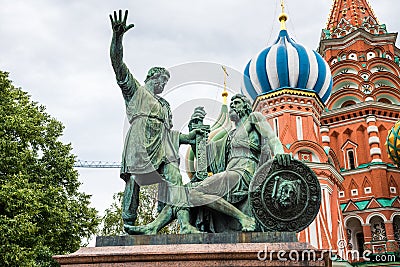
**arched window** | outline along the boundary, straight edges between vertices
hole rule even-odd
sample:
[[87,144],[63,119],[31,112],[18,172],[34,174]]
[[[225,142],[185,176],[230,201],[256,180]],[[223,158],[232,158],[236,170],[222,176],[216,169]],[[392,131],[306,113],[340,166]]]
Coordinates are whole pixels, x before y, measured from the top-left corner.
[[348,165],[349,169],[355,169],[355,161],[354,150],[352,149],[348,149],[347,152]]
[[382,218],[378,216],[373,216],[370,221],[371,227],[372,241],[382,241],[387,240],[385,225],[385,224]]
[[341,106],[341,108],[347,107],[353,105],[357,104],[356,103],[356,102],[352,100],[347,100],[349,101],[345,101]]
[[400,245],[400,215],[396,215],[393,220],[394,237],[398,244]]
[[274,118],[273,121],[274,131],[276,136],[279,138],[279,123],[278,118]]
[[297,136],[298,140],[303,140],[303,136],[302,121],[302,117],[297,115],[296,120]]
[[391,104],[393,103],[389,100],[385,98],[381,98],[377,101],[380,102],[390,104]]
[[358,250],[361,256],[364,251],[364,240],[363,229],[361,223],[358,219],[354,217],[349,219],[346,224],[347,239],[348,249],[353,250]]

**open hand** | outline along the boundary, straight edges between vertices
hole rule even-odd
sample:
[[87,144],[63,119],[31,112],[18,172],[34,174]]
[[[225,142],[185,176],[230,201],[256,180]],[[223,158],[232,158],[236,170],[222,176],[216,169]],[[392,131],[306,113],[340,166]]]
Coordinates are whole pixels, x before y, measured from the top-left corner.
[[292,158],[293,159],[291,154],[283,153],[285,154],[279,154],[275,155],[275,157],[277,160],[279,165],[285,166],[289,166],[291,162]]
[[126,10],[123,19],[122,16],[122,10],[119,10],[118,14],[118,16],[116,11],[115,10],[112,17],[111,13],[109,16],[111,21],[112,28],[114,33],[118,35],[123,35],[125,32],[134,27],[134,24],[131,24],[127,25],[126,23],[128,14],[128,10]]

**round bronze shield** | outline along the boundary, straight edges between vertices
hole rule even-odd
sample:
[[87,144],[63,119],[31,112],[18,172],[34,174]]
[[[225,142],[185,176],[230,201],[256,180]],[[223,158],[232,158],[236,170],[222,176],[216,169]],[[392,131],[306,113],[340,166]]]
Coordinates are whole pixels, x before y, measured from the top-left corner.
[[250,184],[249,197],[253,214],[260,226],[261,230],[266,231],[295,232],[299,232],[309,226],[318,214],[321,202],[321,190],[319,182],[315,174],[310,168],[300,161],[296,160],[292,160],[289,166],[280,166],[275,158],[263,164],[256,172],[253,179]]

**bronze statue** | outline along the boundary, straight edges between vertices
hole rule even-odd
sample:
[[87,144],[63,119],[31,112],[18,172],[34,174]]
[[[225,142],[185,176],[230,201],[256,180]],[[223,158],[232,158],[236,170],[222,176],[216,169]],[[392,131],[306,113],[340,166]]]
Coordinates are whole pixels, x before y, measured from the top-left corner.
[[[291,160],[291,155],[284,153],[283,146],[262,114],[257,112],[252,112],[250,101],[244,95],[238,94],[231,97],[229,116],[235,125],[235,129],[231,131],[222,139],[207,146],[207,151],[210,164],[210,170],[215,174],[196,184],[189,191],[189,201],[194,206],[205,206],[220,213],[237,219],[241,226],[241,231],[254,231],[256,227],[255,219],[246,205],[240,204],[247,201],[249,190],[249,185],[258,166],[262,150],[267,146],[271,149],[275,157],[281,165],[286,166],[290,164]],[[262,143],[267,139],[267,144]],[[213,229],[206,229],[209,231]]]
[[[222,138],[215,141],[207,141],[206,137],[210,127],[202,123],[206,113],[202,107],[196,108],[189,123],[189,135],[172,130],[172,115],[169,103],[160,96],[171,75],[165,68],[154,67],[149,70],[143,86],[135,79],[123,61],[123,48],[122,41],[124,34],[135,25],[126,23],[128,11],[123,15],[120,9],[110,16],[113,33],[110,50],[110,55],[117,82],[122,91],[130,127],[126,135],[121,165],[121,177],[126,183],[122,208],[125,231],[129,234],[155,234],[174,219],[178,219],[181,233],[219,232],[225,231],[300,231],[309,225],[314,219],[318,212],[321,200],[320,186],[317,177],[305,164],[293,159],[290,154],[285,154],[282,144],[262,114],[258,112],[252,112],[252,105],[244,95],[238,94],[231,98],[229,116],[235,127]],[[165,206],[154,221],[146,225],[135,226],[139,197],[140,186],[158,183],[160,188],[166,188],[166,195],[161,200],[165,202]],[[189,184],[183,186],[181,172],[179,170],[179,144],[190,144],[198,158],[197,173]],[[192,216],[188,213],[191,206]],[[209,172],[214,174],[208,177]]]
[[[137,215],[140,186],[163,182],[167,187],[166,205],[161,212],[163,218],[168,222],[175,218],[179,220],[181,233],[187,233],[200,232],[189,224],[189,209],[182,206],[187,206],[187,197],[182,184],[182,179],[179,169],[179,157],[178,152],[179,144],[192,142],[196,135],[196,130],[186,135],[172,130],[172,115],[169,104],[166,100],[158,95],[162,92],[170,76],[169,72],[164,68],[156,67],[149,69],[144,87],[135,79],[123,61],[123,47],[122,42],[124,34],[135,26],[131,24],[127,25],[128,10],[123,17],[120,9],[117,15],[116,11],[110,17],[113,33],[110,50],[110,55],[117,82],[122,91],[125,102],[126,112],[130,125],[125,141],[122,157],[120,177],[126,182],[122,207],[125,230],[131,234],[136,233],[134,225]],[[149,234],[155,233],[159,230],[157,226],[151,226],[139,229],[144,233]]]
[[[213,226],[208,225],[204,227],[204,225],[210,223],[210,217],[204,218],[197,217],[195,223],[198,229],[202,231],[217,232],[221,230],[214,229],[221,220],[223,214],[236,218],[241,226],[235,230],[242,231],[256,231],[256,222],[249,209],[248,205],[243,205],[243,200],[248,204],[247,200],[249,191],[249,184],[259,164],[259,159],[266,145],[270,148],[281,165],[286,167],[291,161],[291,155],[285,154],[281,143],[274,133],[270,126],[261,113],[252,112],[250,101],[243,95],[238,94],[232,97],[230,108],[230,118],[235,124],[236,128],[230,132],[222,139],[216,142],[207,143],[207,157],[210,165],[209,170],[216,174],[202,180],[194,178],[192,179],[199,182],[193,182],[186,185],[189,192],[189,203],[192,208],[192,212],[196,212],[196,209],[204,207],[210,208],[218,212],[217,221],[212,222]],[[197,124],[203,120],[206,112],[200,107],[195,109],[188,126]],[[167,221],[164,214],[160,214],[150,225],[157,225],[160,229],[165,226]],[[227,220],[222,227],[228,229],[228,224],[232,224]],[[136,232],[140,233],[141,226],[135,228]],[[196,150],[196,146],[191,142],[193,150]],[[264,140],[268,141],[264,144]]]

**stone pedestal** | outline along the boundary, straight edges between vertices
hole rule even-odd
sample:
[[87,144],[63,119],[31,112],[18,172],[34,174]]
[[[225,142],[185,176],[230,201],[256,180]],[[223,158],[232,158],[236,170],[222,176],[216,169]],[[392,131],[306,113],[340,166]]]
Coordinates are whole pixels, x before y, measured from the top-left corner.
[[227,266],[322,266],[331,267],[331,262],[328,254],[316,249],[306,243],[297,242],[294,233],[225,233],[221,234],[162,235],[144,236],[98,237],[96,241],[96,247],[81,248],[77,252],[67,255],[53,256],[63,266],[92,267],[96,266],[107,267],[116,266],[120,267],[137,266]]

